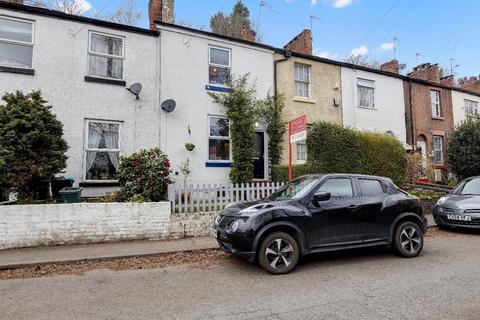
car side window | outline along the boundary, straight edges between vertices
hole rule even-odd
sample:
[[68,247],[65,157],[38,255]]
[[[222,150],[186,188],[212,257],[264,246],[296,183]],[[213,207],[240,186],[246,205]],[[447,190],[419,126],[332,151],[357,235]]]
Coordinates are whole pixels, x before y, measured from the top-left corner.
[[377,180],[367,179],[358,179],[362,195],[367,197],[372,196],[376,196],[381,195],[385,193],[382,187],[381,182]]
[[324,182],[317,192],[327,192],[331,194],[331,199],[336,199],[353,198],[353,190],[352,183],[350,178],[333,178],[335,179],[330,179]]

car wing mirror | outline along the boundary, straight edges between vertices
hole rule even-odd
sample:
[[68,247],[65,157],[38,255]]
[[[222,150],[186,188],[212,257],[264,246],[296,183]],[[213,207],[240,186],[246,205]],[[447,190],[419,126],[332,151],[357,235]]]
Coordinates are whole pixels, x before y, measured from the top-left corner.
[[330,200],[331,196],[331,193],[327,192],[318,192],[313,195],[313,200],[318,203],[318,202],[322,202]]

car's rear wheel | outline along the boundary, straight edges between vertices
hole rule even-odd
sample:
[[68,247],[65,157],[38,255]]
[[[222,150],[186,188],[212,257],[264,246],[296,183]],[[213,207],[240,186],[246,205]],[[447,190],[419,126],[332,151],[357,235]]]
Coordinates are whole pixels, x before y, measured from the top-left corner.
[[409,258],[415,257],[419,255],[423,248],[423,233],[420,228],[416,223],[410,221],[406,221],[397,226],[394,236],[394,245],[395,251],[399,254],[404,257]]
[[282,232],[274,232],[265,237],[260,247],[258,254],[258,260],[260,265],[267,271],[272,274],[286,274],[293,270],[297,264],[299,259],[300,253],[297,241],[289,234]]

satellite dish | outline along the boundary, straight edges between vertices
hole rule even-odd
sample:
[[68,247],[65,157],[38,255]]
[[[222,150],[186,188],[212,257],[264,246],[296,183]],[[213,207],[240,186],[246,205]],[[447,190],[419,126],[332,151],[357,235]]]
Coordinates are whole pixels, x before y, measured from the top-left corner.
[[139,95],[142,90],[142,84],[140,83],[134,83],[128,88],[125,89],[134,95],[135,95],[137,100],[139,100]]
[[175,110],[176,104],[175,100],[171,99],[167,99],[169,100],[165,100],[161,105],[161,107],[165,112],[170,113]]

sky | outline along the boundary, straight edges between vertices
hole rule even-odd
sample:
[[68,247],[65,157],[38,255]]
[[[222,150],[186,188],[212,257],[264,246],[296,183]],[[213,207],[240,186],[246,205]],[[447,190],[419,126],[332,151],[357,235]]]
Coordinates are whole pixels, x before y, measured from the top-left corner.
[[[313,20],[313,41],[314,54],[336,60],[343,60],[348,54],[366,55],[370,58],[382,62],[393,59],[395,46],[399,62],[407,65],[405,71],[410,71],[415,65],[428,62],[438,64],[450,72],[452,66],[456,77],[480,75],[480,42],[478,38],[480,25],[476,20],[480,9],[480,1],[476,0],[266,0],[274,11],[263,8],[259,17],[260,0],[242,0],[250,10],[251,19],[259,22],[259,32],[262,36],[262,42],[280,48],[304,29],[310,29],[310,15],[320,18]],[[176,20],[187,23],[192,26],[209,30],[209,17],[219,11],[230,12],[236,0],[175,0],[175,10]],[[91,5],[93,10],[101,10],[105,13],[113,10],[123,0],[88,0],[87,5]],[[148,0],[138,0],[139,9],[145,13],[140,27],[148,27],[147,12]],[[394,37],[398,39],[394,47]]]

